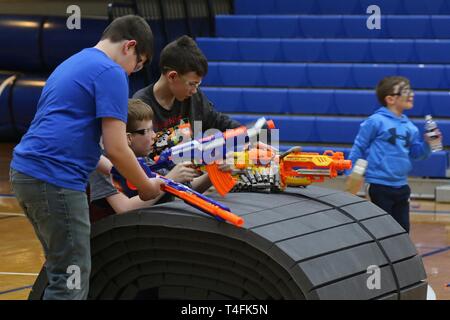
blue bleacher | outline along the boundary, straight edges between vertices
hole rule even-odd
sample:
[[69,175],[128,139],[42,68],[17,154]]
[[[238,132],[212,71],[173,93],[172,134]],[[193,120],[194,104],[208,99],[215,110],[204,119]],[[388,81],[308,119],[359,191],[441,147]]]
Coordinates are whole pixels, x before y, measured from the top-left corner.
[[279,14],[283,15],[288,14],[365,14],[367,9],[371,5],[378,5],[384,14],[425,14],[429,15],[450,14],[450,6],[447,0],[429,0],[425,1],[421,0],[347,0],[343,1],[329,0],[273,0],[259,0],[256,6],[254,0],[235,0],[235,14]]
[[268,39],[214,38],[200,38],[196,40],[209,61],[275,62],[309,62],[362,63],[392,63],[443,64],[450,63],[450,40],[420,39],[313,39]]
[[427,89],[444,90],[450,87],[450,69],[445,65],[380,64],[372,65],[373,64],[323,63],[268,63],[226,62],[209,62],[209,74],[204,79],[204,84],[210,86],[279,87],[304,87],[327,88],[374,88],[382,77],[397,75],[401,75],[410,79],[413,89]]
[[449,39],[449,31],[439,27],[449,27],[448,16],[411,15],[395,16],[383,14],[381,18],[381,29],[368,29],[366,23],[368,16],[364,15],[357,16],[335,15],[316,16],[312,15],[288,15],[284,16],[266,15],[224,15],[216,17],[216,36],[221,37],[246,38],[394,38],[399,39],[403,38],[414,39]]
[[[264,110],[269,110],[269,113],[284,114],[306,114],[329,115],[353,115],[366,116],[370,115],[380,106],[373,90],[309,89],[261,88],[211,87],[203,87],[203,91],[215,104],[220,111],[231,113],[260,113]],[[404,113],[411,117],[425,117],[428,113],[440,118],[450,118],[450,92],[426,91],[415,91],[414,108]]]

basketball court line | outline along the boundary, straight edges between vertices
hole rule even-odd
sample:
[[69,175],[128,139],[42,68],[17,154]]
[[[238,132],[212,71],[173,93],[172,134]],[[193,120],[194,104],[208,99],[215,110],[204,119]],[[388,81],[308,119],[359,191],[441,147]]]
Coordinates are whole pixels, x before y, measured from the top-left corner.
[[3,275],[10,275],[27,276],[38,276],[38,273],[30,273],[14,272],[0,272],[0,276]]
[[0,291],[0,295],[6,294],[18,291],[32,288],[33,285],[27,285],[29,286],[25,286],[11,289],[4,291]]

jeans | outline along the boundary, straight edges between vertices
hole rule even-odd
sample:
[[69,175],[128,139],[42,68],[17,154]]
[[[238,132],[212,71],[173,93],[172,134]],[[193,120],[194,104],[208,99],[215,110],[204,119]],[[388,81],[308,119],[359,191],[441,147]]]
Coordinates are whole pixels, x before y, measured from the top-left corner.
[[35,232],[43,247],[46,259],[45,265],[49,283],[43,296],[44,300],[79,300],[86,299],[89,291],[89,279],[91,267],[90,242],[90,226],[87,196],[84,192],[70,190],[53,185],[21,173],[11,168],[10,173],[11,185],[19,203],[33,227]]
[[397,188],[376,184],[370,184],[369,191],[369,195],[372,202],[382,209],[388,213],[409,233],[410,229],[409,209],[410,187],[407,185]]

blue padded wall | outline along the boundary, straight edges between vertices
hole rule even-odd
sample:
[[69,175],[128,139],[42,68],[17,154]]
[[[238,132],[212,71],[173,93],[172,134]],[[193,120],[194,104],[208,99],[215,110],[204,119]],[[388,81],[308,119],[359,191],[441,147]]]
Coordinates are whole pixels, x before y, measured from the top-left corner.
[[0,70],[38,71],[43,68],[40,54],[40,34],[43,21],[43,17],[35,17],[12,15],[0,15],[0,43],[2,43],[0,54]]
[[63,17],[50,17],[45,22],[43,26],[42,37],[42,44],[43,62],[49,69],[53,69],[66,59],[72,55],[87,47],[92,47],[98,42],[101,37],[103,31],[109,23],[106,19],[99,19],[81,18],[81,29],[77,29],[69,30],[66,25],[67,18]]
[[[0,87],[4,87],[3,90],[0,88],[0,141],[7,141],[13,139],[16,135],[15,126],[14,128],[13,119],[11,113],[11,106],[10,101],[13,84],[15,80],[11,77],[16,74],[9,72],[0,72]],[[2,86],[3,81],[8,81],[7,82]]]

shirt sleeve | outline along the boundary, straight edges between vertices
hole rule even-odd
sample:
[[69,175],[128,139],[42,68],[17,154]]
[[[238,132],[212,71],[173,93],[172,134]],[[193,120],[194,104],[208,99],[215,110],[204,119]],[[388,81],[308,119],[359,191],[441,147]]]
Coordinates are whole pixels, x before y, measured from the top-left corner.
[[120,193],[112,184],[110,176],[105,175],[97,171],[93,171],[89,177],[90,193],[90,202],[94,202],[94,201],[106,198],[113,195]]
[[[372,118],[369,118],[361,124],[359,131],[356,137],[353,145],[349,155],[349,160],[351,160],[353,165],[358,159],[365,159],[367,155],[367,152],[372,142],[375,138],[377,133],[377,125],[376,120]],[[352,170],[345,170],[345,174],[350,174]]]
[[96,117],[99,118],[109,117],[118,119],[126,123],[127,122],[128,100],[129,91],[128,78],[124,70],[119,67],[112,67],[102,72],[96,79],[94,83],[96,108]]
[[423,160],[427,158],[428,158],[431,153],[431,150],[429,144],[421,139],[419,133],[419,131],[416,127],[413,133],[411,145],[409,155],[411,159],[416,160]]

